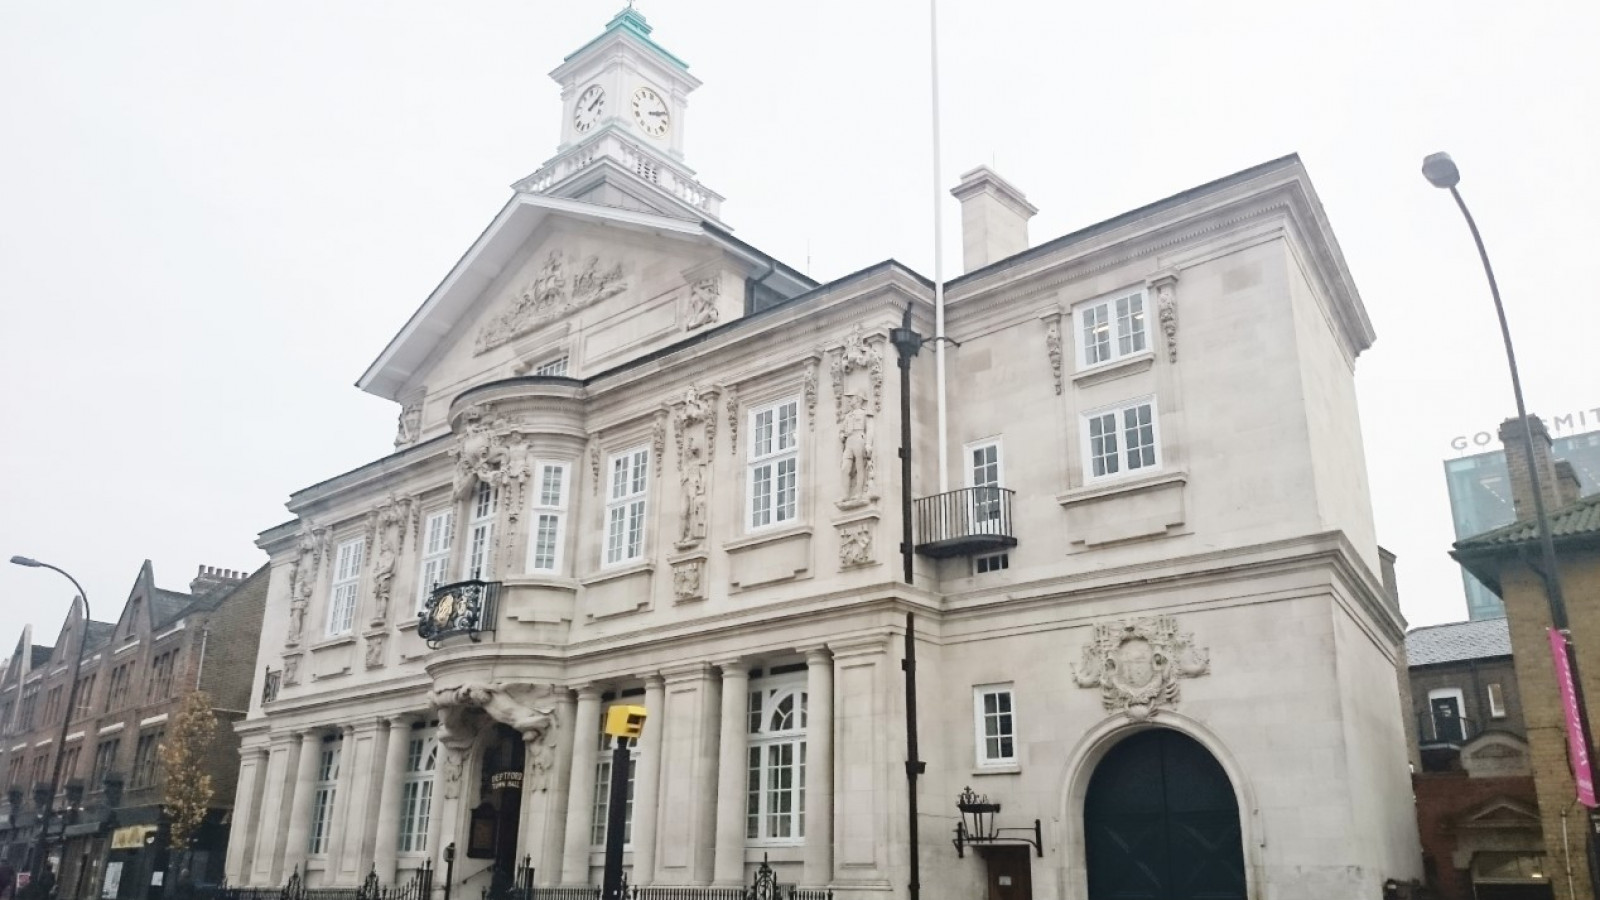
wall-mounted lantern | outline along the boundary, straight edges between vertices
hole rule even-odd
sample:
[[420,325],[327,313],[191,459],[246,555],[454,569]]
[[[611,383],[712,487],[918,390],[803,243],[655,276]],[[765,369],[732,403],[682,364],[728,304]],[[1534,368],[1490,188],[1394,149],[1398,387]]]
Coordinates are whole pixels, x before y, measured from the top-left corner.
[[[957,797],[957,807],[961,817],[956,826],[953,842],[959,858],[964,858],[964,848],[969,845],[982,846],[996,844],[1026,844],[1034,847],[1039,858],[1043,858],[1041,821],[1037,818],[1032,827],[999,827],[995,825],[995,816],[1001,809],[1001,804],[990,801],[987,796],[977,794],[968,786]],[[1023,836],[1005,836],[1003,832],[1022,832]]]

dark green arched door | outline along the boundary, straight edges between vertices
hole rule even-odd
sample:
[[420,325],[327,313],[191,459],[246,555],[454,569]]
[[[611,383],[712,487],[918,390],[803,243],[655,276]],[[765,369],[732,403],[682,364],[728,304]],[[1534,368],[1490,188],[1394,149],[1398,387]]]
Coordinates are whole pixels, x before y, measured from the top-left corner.
[[1098,765],[1088,786],[1084,815],[1089,900],[1245,900],[1246,889],[1238,807],[1231,782],[1216,759],[1200,743],[1176,731],[1157,729],[1138,733],[1117,744]]

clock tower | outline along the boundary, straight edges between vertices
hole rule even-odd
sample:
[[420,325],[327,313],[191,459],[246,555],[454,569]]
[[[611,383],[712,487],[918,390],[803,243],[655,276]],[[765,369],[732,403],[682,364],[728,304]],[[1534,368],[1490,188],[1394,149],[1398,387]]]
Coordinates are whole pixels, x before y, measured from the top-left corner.
[[630,5],[613,17],[601,34],[567,57],[550,75],[561,87],[561,143],[557,154],[532,175],[516,184],[515,189],[606,205],[719,223],[721,197],[700,184],[682,158],[687,95],[701,84],[689,73],[687,64],[654,41],[646,19]]

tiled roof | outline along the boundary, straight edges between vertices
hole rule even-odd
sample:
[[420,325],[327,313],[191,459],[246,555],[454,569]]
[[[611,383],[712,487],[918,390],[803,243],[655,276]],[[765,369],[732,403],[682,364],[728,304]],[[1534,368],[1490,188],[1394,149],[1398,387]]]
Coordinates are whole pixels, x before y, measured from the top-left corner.
[[[1552,538],[1558,540],[1600,535],[1600,493],[1551,512],[1549,518]],[[1464,552],[1483,552],[1538,541],[1538,531],[1535,519],[1518,522],[1456,542],[1456,550]]]
[[53,646],[32,645],[31,651],[30,668],[37,668],[48,663],[53,653]]
[[157,588],[153,591],[150,600],[152,627],[160,628],[182,615],[194,598],[189,594]]
[[1416,666],[1512,655],[1508,626],[1506,618],[1496,618],[1449,623],[1414,629],[1405,636],[1405,643],[1409,666]]

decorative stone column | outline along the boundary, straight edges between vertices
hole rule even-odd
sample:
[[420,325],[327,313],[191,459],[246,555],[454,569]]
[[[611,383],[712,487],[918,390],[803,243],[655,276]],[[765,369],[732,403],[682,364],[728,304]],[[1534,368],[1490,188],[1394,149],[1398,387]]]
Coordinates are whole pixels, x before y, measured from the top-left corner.
[[806,756],[805,836],[802,885],[821,887],[832,882],[833,863],[833,657],[823,646],[806,650],[808,709],[807,713]]
[[548,814],[546,818],[548,825],[535,858],[536,884],[542,887],[560,885],[562,876],[564,844],[567,831],[566,815],[574,749],[574,725],[576,717],[576,702],[571,692],[564,692],[556,704],[557,727],[554,737],[555,758],[548,774],[550,784],[547,794]]
[[741,659],[718,663],[722,672],[721,689],[721,722],[718,761],[716,835],[713,875],[715,885],[738,886],[744,882],[744,853],[746,822],[747,730],[745,719],[749,702],[749,664]]
[[355,802],[355,784],[358,767],[354,725],[343,725],[341,729],[341,738],[339,746],[339,770],[336,786],[335,805],[329,824],[328,866],[324,877],[331,883],[342,883],[347,869],[353,872],[354,866],[344,866],[344,851],[347,844],[353,841],[359,846],[362,824],[354,820],[359,812]]
[[241,761],[233,820],[225,866],[225,874],[230,884],[243,885],[248,883],[254,852],[257,848],[257,837],[260,815],[260,797],[265,780],[269,759],[268,748],[264,746],[240,748]]
[[642,886],[654,883],[659,802],[660,769],[665,723],[665,681],[658,673],[645,676],[645,706],[648,716],[640,744],[636,775],[632,834],[633,860],[631,883]]
[[389,720],[377,816],[375,842],[373,852],[374,869],[382,885],[394,884],[397,869],[398,837],[401,815],[402,793],[410,741],[411,723],[406,717],[396,717]]
[[562,861],[562,883],[566,885],[583,885],[588,883],[590,842],[599,734],[600,690],[593,684],[579,688],[573,729],[574,739],[566,820],[567,824]]
[[292,786],[292,799],[285,837],[283,864],[285,875],[298,869],[303,878],[308,849],[311,815],[321,738],[316,731],[308,731],[301,734],[298,762]]

